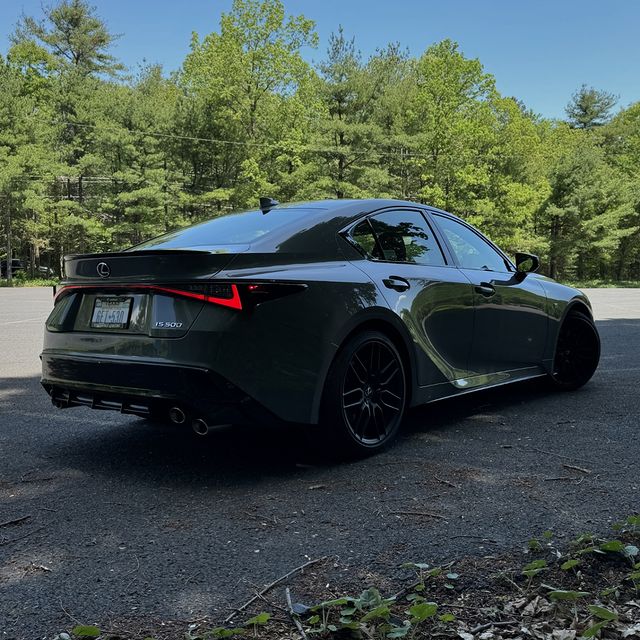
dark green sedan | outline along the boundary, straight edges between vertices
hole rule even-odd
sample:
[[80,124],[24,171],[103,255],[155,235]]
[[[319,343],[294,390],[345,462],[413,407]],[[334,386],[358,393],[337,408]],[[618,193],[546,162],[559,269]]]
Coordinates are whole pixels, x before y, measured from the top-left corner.
[[45,330],[42,383],[56,407],[91,406],[190,426],[201,435],[217,424],[285,422],[316,426],[312,430],[337,453],[359,455],[376,452],[394,440],[407,407],[543,375],[560,389],[577,389],[591,378],[599,362],[600,342],[586,295],[536,273],[538,257],[521,252],[513,260],[475,229],[457,217],[425,205],[391,200],[335,200],[282,205],[265,197],[258,209],[225,215],[191,227],[179,229],[117,253],[67,256],[65,260],[66,278],[59,289]]

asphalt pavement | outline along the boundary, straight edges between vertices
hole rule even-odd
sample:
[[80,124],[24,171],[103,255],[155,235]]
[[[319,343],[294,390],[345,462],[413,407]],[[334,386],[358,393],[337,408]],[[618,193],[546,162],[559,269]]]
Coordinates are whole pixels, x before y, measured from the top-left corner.
[[603,342],[601,365],[592,382],[575,393],[552,392],[542,383],[527,383],[438,403],[411,412],[397,446],[382,455],[356,463],[328,466],[315,461],[292,429],[232,428],[201,438],[186,428],[152,426],[136,418],[85,409],[55,410],[39,384],[39,355],[44,320],[52,306],[51,289],[0,289],[0,639],[50,638],[78,621],[117,625],[122,620],[189,621],[205,616],[221,617],[260,587],[310,559],[331,555],[330,566],[318,567],[319,579],[337,582],[351,576],[363,583],[392,573],[405,561],[434,563],[471,554],[490,554],[523,546],[531,536],[551,528],[560,539],[586,530],[606,532],[613,522],[640,509],[638,466],[640,437],[640,289],[589,290]]

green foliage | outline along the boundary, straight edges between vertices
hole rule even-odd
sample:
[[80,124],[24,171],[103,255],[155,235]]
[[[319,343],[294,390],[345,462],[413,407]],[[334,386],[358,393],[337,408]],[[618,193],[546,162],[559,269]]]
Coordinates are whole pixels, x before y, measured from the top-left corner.
[[73,636],[79,639],[97,638],[101,635],[101,631],[98,627],[90,625],[78,625],[72,629]]
[[531,578],[537,575],[541,572],[547,569],[547,564],[546,560],[542,559],[538,559],[526,564],[522,571],[523,575]]
[[59,280],[54,278],[30,278],[22,275],[23,272],[14,277],[10,283],[5,279],[0,279],[0,287],[6,288],[11,286],[28,287],[52,287],[59,284]]
[[589,605],[588,608],[591,613],[596,617],[600,619],[609,621],[613,620],[617,620],[618,616],[616,613],[604,607],[596,605]]
[[539,541],[535,538],[533,538],[528,541],[527,545],[529,550],[534,552],[538,552],[542,551],[542,546]]
[[634,563],[633,571],[629,574],[628,579],[633,583],[635,590],[640,590],[640,563]]
[[247,630],[252,630],[254,637],[257,633],[259,628],[264,626],[271,620],[271,615],[266,612],[262,612],[245,621],[242,626],[229,628],[227,627],[218,627],[202,631],[197,630],[197,625],[192,625],[189,629],[186,635],[186,640],[211,640],[225,638],[230,638],[240,635],[246,638]]
[[612,115],[614,96],[582,86],[567,107],[567,122],[543,120],[515,99],[499,95],[493,76],[450,39],[433,44],[415,59],[396,44],[384,46],[364,59],[354,40],[340,29],[330,37],[326,54],[314,68],[300,53],[319,44],[312,19],[287,14],[282,0],[235,0],[215,31],[194,36],[181,69],[169,77],[156,65],[125,76],[111,49],[116,38],[86,0],[59,0],[36,17],[24,16],[12,36],[10,48],[0,60],[0,229],[7,252],[28,264],[33,277],[41,265],[60,273],[63,254],[118,249],[173,228],[254,205],[261,194],[288,201],[318,198],[389,197],[417,200],[448,209],[475,224],[507,251],[526,250],[540,253],[544,270],[554,277],[592,282],[640,280],[640,102]]
[[411,606],[408,612],[411,616],[411,623],[414,624],[425,620],[435,615],[438,608],[436,604],[431,602],[422,602]]
[[[414,637],[419,626],[436,616],[438,607],[436,603],[426,601],[419,593],[411,593],[407,599],[413,604],[404,612],[406,619],[400,620],[396,614],[392,614],[392,606],[397,608],[396,597],[384,598],[377,589],[372,587],[364,591],[357,597],[345,597],[323,602],[311,608],[311,616],[306,619],[307,634],[346,634],[346,637],[395,638]],[[442,623],[450,622],[456,618],[445,615],[437,619]]]
[[[629,572],[622,559],[629,561],[640,553],[635,545],[639,536],[640,516],[634,515],[614,526],[617,538],[605,539],[586,532],[573,540],[569,549],[559,549],[551,542],[564,536],[543,532],[541,536],[548,544],[537,552],[546,554],[550,561],[540,558],[526,565],[522,571],[529,581],[517,576],[516,565],[510,564],[508,583],[517,590],[473,590],[475,585],[493,573],[494,555],[478,561],[476,568],[465,562],[467,583],[452,599],[443,598],[440,605],[426,597],[426,593],[442,595],[447,581],[458,581],[461,576],[452,571],[418,562],[407,562],[400,567],[413,571],[418,579],[392,597],[384,597],[376,587],[370,587],[355,597],[347,595],[322,602],[313,606],[293,605],[290,617],[302,627],[302,636],[324,638],[366,638],[373,640],[392,638],[470,637],[485,630],[488,636],[497,632],[491,626],[503,626],[509,638],[526,627],[530,634],[542,637],[551,629],[560,637],[630,637],[637,632],[637,600],[631,590],[640,588],[640,563],[634,561]],[[292,632],[291,621],[280,616],[262,612],[233,627],[202,629],[194,622],[185,633],[186,640],[213,640],[219,638],[262,638],[289,637]],[[67,640],[97,637],[102,633],[97,627],[81,625],[67,633],[59,633],[54,640]],[[543,571],[563,589],[533,579]],[[513,562],[513,556],[509,554],[500,561]],[[578,568],[582,568],[570,574],[558,572]],[[102,636],[111,637],[109,632],[103,631]],[[599,591],[597,599],[591,594]],[[450,612],[454,607],[458,616]]]
[[583,637],[589,638],[597,636],[601,629],[605,628],[610,623],[618,620],[618,614],[610,609],[597,605],[589,605],[588,610],[597,621],[583,632]]
[[610,117],[610,112],[617,102],[617,97],[612,94],[582,85],[580,89],[573,95],[571,100],[566,109],[567,116],[572,126],[584,129],[588,129],[605,124]]
[[570,559],[561,564],[561,569],[565,571],[568,571],[580,565],[580,561],[581,560],[573,558],[575,559]]
[[558,601],[567,601],[574,602],[579,599],[590,595],[588,592],[571,590],[558,590],[554,589],[549,591],[547,595],[548,595],[551,600]]
[[634,533],[640,533],[640,516],[629,516],[626,520],[622,527],[622,530]]

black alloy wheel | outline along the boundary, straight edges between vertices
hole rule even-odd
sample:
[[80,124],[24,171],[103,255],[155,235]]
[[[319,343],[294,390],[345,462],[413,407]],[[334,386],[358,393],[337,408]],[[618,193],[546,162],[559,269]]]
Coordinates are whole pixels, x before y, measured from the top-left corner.
[[393,440],[400,426],[407,402],[407,381],[402,357],[391,340],[379,332],[368,331],[352,337],[338,355],[331,368],[325,393],[324,422],[333,438],[332,444],[339,446],[340,452],[355,455],[367,455],[381,450]]
[[594,374],[599,362],[600,354],[600,339],[595,325],[592,319],[580,312],[572,312],[565,318],[559,333],[553,365],[553,372],[551,378],[556,386],[563,389],[576,389],[586,384]]

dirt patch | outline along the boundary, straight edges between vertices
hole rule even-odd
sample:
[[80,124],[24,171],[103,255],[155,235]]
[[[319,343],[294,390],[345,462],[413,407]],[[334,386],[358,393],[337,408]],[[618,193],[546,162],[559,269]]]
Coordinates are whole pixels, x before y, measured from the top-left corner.
[[111,622],[101,631],[104,638],[169,640],[180,637],[196,640],[237,636],[262,639],[325,638],[456,638],[464,640],[574,640],[591,637],[606,639],[640,638],[640,516],[630,517],[608,539],[587,535],[559,543],[550,532],[528,542],[526,549],[493,555],[465,556],[438,567],[408,563],[391,572],[384,570],[388,560],[400,550],[395,548],[374,558],[374,566],[362,567],[345,565],[332,556],[314,560],[264,588],[257,588],[251,604],[241,603],[222,620],[204,618],[189,622],[132,619]]

